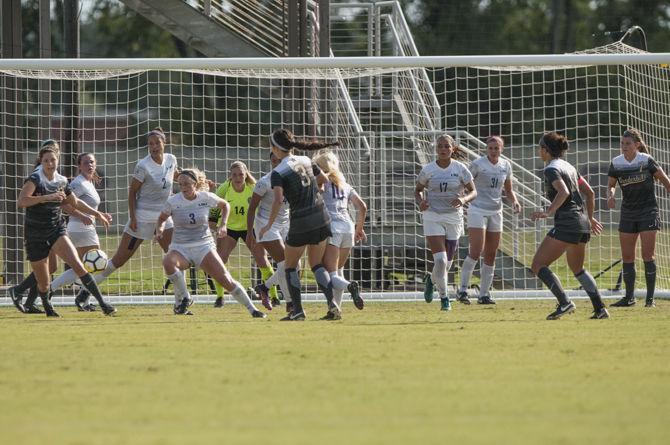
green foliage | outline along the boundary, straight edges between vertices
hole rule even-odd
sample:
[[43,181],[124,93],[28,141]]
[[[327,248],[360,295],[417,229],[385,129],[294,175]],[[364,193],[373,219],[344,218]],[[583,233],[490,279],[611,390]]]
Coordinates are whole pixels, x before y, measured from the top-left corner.
[[119,307],[118,317],[107,318],[98,313],[77,313],[74,308],[60,308],[63,319],[21,315],[12,307],[0,308],[0,353],[3,378],[0,382],[0,425],[4,444],[188,444],[192,443],[297,444],[436,444],[440,443],[471,444],[667,444],[667,414],[670,408],[667,352],[670,347],[670,303],[662,300],[654,311],[639,307],[614,311],[612,320],[589,320],[588,302],[580,299],[576,313],[554,323],[543,319],[553,308],[553,301],[500,302],[496,307],[456,306],[451,313],[440,312],[438,303],[368,304],[363,312],[346,303],[342,322],[322,322],[315,320],[325,312],[324,304],[307,304],[308,320],[300,323],[278,322],[284,311],[273,311],[267,320],[254,320],[238,305],[226,305],[222,310],[196,304],[193,317],[172,315],[170,306]]

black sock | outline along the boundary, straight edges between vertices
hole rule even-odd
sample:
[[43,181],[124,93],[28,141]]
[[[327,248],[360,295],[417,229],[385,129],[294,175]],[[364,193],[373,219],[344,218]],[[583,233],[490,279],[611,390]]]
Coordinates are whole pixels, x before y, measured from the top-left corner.
[[317,282],[318,286],[321,291],[325,295],[329,309],[332,305],[333,299],[333,290],[332,283],[330,279],[330,276],[324,267],[320,264],[313,266],[312,271]]
[[593,306],[594,310],[598,311],[604,307],[601,296],[597,288],[595,280],[585,269],[583,269],[575,275],[578,280],[588,295],[590,299]]
[[568,304],[569,300],[562,287],[560,281],[556,275],[547,267],[543,266],[538,272],[537,276],[547,287],[553,294],[557,299],[560,305],[564,306]]
[[25,308],[26,307],[34,305],[38,295],[37,285],[35,284],[35,285],[30,287],[28,295],[24,304]]
[[635,264],[633,263],[623,263],[623,279],[625,287],[625,298],[630,299],[634,299],[634,294],[636,277]]
[[89,272],[84,275],[79,277],[82,284],[95,298],[98,302],[101,307],[106,305],[106,304],[93,277]]
[[650,261],[644,261],[646,283],[647,291],[646,300],[653,300],[655,291],[656,275],[657,267],[654,259]]
[[298,313],[303,311],[301,303],[301,289],[300,280],[297,272],[295,268],[286,268],[285,271],[286,276],[290,294],[293,304],[293,313]]
[[37,281],[33,272],[31,272],[23,281],[15,286],[15,290],[17,294],[22,294],[27,290],[37,285]]

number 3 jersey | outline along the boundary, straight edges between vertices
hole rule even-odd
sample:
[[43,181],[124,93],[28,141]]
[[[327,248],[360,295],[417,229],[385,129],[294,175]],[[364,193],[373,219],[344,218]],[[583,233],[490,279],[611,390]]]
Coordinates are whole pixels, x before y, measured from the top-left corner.
[[419,174],[417,182],[426,188],[426,199],[430,205],[427,211],[431,211],[440,214],[457,214],[462,213],[462,207],[454,208],[450,203],[456,198],[463,196],[464,189],[466,184],[472,181],[472,174],[464,164],[458,161],[452,159],[448,167],[444,168],[440,167],[435,161],[423,167]]
[[499,211],[502,207],[502,192],[505,181],[512,178],[512,172],[511,165],[507,160],[500,158],[496,164],[491,163],[487,156],[483,156],[471,163],[469,169],[473,177],[473,181],[477,192],[477,197],[470,203],[470,207],[486,211]]
[[331,181],[327,181],[324,185],[324,190],[323,195],[325,204],[331,218],[331,231],[334,233],[353,233],[355,229],[355,225],[351,218],[348,208],[348,205],[353,196],[358,196],[357,192],[348,184],[344,183],[339,187]]
[[136,204],[136,219],[141,222],[155,223],[166,201],[172,194],[172,188],[175,172],[177,168],[177,161],[175,156],[165,152],[162,164],[158,164],[148,155],[139,161],[132,176],[143,184],[137,193]]
[[209,229],[208,222],[210,209],[217,206],[221,199],[211,192],[201,191],[197,191],[195,199],[191,200],[186,199],[182,193],[171,196],[164,205],[162,213],[172,216],[174,226],[174,230],[172,238],[173,243],[187,246],[201,245],[208,242],[214,242]]

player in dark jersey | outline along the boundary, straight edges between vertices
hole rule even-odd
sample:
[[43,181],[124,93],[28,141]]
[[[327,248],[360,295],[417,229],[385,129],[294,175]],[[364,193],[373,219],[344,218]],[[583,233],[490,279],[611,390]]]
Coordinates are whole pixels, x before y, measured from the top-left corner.
[[658,205],[656,199],[654,180],[659,180],[670,193],[670,179],[651,156],[639,131],[635,129],[628,129],[623,134],[621,141],[621,154],[613,159],[610,165],[608,175],[608,208],[615,209],[615,190],[617,182],[622,189],[622,198],[619,227],[619,236],[622,255],[623,271],[623,279],[625,286],[625,296],[613,304],[614,307],[628,307],[636,304],[634,293],[636,276],[635,265],[636,246],[638,237],[641,241],[641,252],[644,264],[647,293],[645,307],[654,307],[654,297],[656,277],[656,264],[654,258],[657,231],[661,228]]
[[106,216],[75,197],[70,188],[66,179],[57,172],[59,150],[56,141],[42,146],[36,166],[41,165],[26,179],[17,201],[19,208],[26,208],[24,238],[26,253],[37,282],[38,292],[47,316],[54,317],[59,316],[51,305],[49,293],[50,277],[48,261],[49,254],[52,250],[73,269],[83,284],[95,297],[106,316],[115,313],[115,308],[104,301],[92,275],[85,270],[72,243],[67,235],[66,228],[61,206],[68,205],[77,210],[95,216],[107,227],[110,223]]
[[324,173],[307,157],[293,155],[293,148],[312,151],[336,145],[339,143],[307,143],[297,141],[292,133],[285,129],[277,129],[270,136],[271,150],[280,160],[280,164],[272,171],[271,182],[274,199],[268,222],[257,235],[258,239],[262,239],[265,233],[270,230],[286,198],[289,205],[289,229],[286,241],[285,257],[286,275],[293,305],[291,313],[283,321],[305,320],[305,315],[301,302],[301,286],[297,268],[301,257],[307,247],[308,260],[320,289],[325,295],[330,309],[333,305],[333,290],[329,275],[322,263],[328,239],[331,235],[330,225],[331,221],[318,187],[328,180]]
[[[555,320],[566,314],[574,312],[576,308],[575,304],[567,297],[558,278],[548,267],[565,252],[568,265],[590,298],[594,309],[591,319],[602,319],[609,318],[594,279],[583,266],[584,262],[586,244],[590,239],[590,231],[598,235],[602,230],[602,225],[594,217],[595,195],[588,183],[581,178],[574,167],[562,158],[568,147],[567,138],[555,132],[550,132],[543,135],[539,142],[538,155],[546,164],[543,172],[547,197],[552,203],[546,211],[534,212],[531,217],[533,221],[554,216],[554,225],[540,245],[532,261],[531,269],[558,299],[557,309],[547,316],[547,320]],[[586,203],[582,198],[580,191],[586,196]]]

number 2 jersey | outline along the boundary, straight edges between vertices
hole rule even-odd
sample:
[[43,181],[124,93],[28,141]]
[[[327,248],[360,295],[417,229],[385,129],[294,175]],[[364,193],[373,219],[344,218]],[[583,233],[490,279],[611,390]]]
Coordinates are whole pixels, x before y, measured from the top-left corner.
[[143,184],[137,193],[136,202],[136,210],[135,215],[138,222],[155,223],[166,201],[172,194],[172,189],[175,171],[177,170],[177,161],[175,156],[165,152],[162,164],[158,164],[148,155],[139,161],[132,176]]
[[323,196],[325,204],[331,218],[331,229],[332,233],[354,233],[355,225],[351,217],[348,209],[348,205],[352,197],[358,197],[357,193],[350,185],[345,182],[339,187],[331,181],[327,181],[324,185],[324,189]]
[[580,176],[574,167],[563,159],[555,158],[550,161],[545,167],[543,171],[546,195],[549,200],[553,201],[558,192],[552,185],[555,180],[562,179],[568,189],[569,195],[562,204],[556,211],[554,217],[554,227],[572,233],[590,233],[590,223],[584,209],[584,203],[578,187],[578,183]]
[[628,162],[623,155],[615,157],[610,164],[608,176],[616,179],[622,189],[621,220],[632,221],[642,221],[657,218],[659,210],[655,195],[654,180],[654,175],[659,169],[659,165],[649,154],[638,152],[632,161]]
[[208,224],[210,209],[217,206],[221,199],[211,192],[203,191],[196,191],[196,199],[190,200],[186,199],[182,193],[171,196],[164,205],[162,213],[171,216],[174,224],[174,230],[172,238],[172,243],[188,246],[195,246],[214,242]]
[[473,181],[477,192],[477,196],[470,204],[470,208],[474,208],[486,211],[498,211],[502,209],[502,193],[505,180],[512,180],[512,171],[511,164],[506,159],[500,158],[496,164],[491,163],[487,156],[483,156],[471,163],[469,169],[473,177]]
[[431,211],[438,214],[462,214],[462,207],[455,208],[450,204],[455,198],[464,196],[465,185],[472,181],[472,174],[464,164],[458,161],[452,159],[448,167],[444,168],[440,167],[436,161],[430,163],[423,167],[419,174],[417,182],[425,187],[426,191],[426,199],[429,205],[427,211]]

